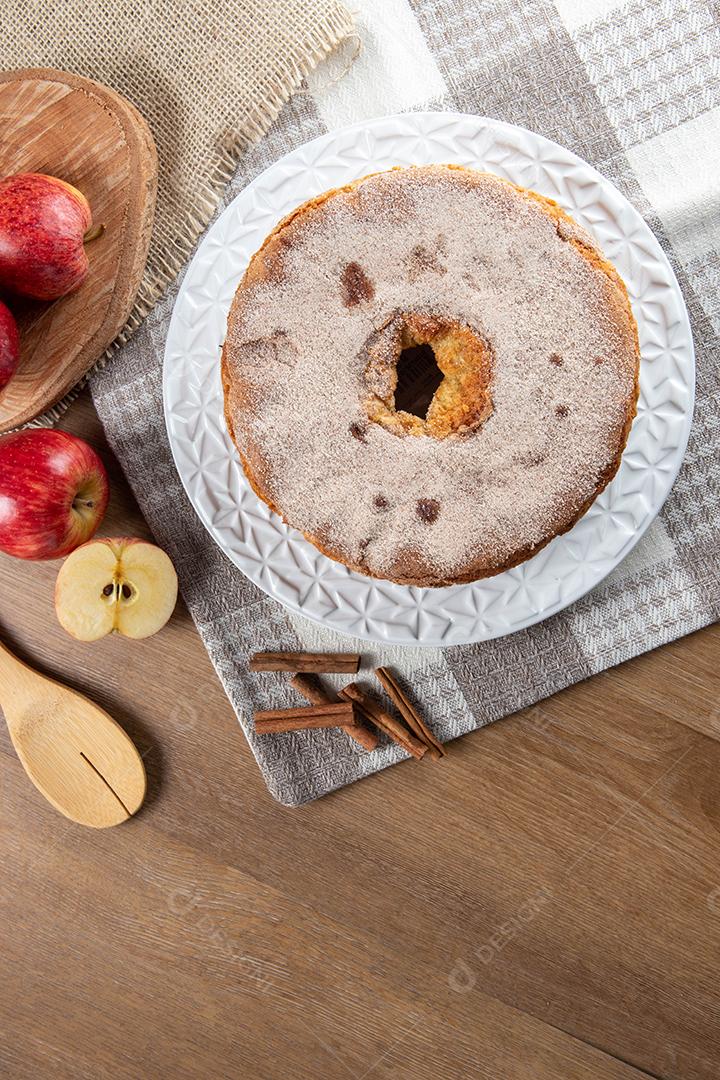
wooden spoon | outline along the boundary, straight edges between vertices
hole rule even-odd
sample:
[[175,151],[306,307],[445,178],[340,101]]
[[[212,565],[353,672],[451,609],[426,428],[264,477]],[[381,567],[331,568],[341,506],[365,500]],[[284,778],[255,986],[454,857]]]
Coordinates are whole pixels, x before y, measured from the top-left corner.
[[142,760],[133,743],[112,717],[85,697],[60,683],[36,672],[0,644],[0,701],[15,749],[31,780],[58,811],[80,824],[101,828],[124,822],[142,806],[146,788],[146,777]]

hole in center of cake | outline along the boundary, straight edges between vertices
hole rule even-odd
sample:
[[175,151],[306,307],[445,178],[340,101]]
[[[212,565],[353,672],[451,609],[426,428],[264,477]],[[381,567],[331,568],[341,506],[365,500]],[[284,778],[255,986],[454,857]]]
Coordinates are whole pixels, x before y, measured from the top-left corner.
[[366,345],[365,383],[370,395],[365,403],[368,419],[399,435],[425,435],[440,439],[452,436],[464,436],[479,428],[493,412],[491,392],[494,362],[493,348],[482,335],[468,325],[445,316],[422,312],[401,312],[393,315],[371,336]]
[[434,351],[430,343],[408,345],[401,350],[397,363],[397,383],[394,396],[394,409],[404,411],[425,420],[436,391],[445,377],[437,363]]

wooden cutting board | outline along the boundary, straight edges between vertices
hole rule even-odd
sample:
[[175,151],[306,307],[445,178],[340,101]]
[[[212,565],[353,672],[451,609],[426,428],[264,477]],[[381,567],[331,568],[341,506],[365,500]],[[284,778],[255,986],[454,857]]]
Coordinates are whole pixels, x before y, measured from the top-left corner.
[[90,203],[94,224],[105,224],[104,234],[86,246],[90,267],[87,278],[78,291],[52,303],[21,300],[10,295],[2,296],[17,318],[21,336],[21,362],[16,375],[0,395],[0,433],[26,423],[62,398],[96,362],[124,325],[135,299],[147,258],[157,187],[157,157],[152,135],[138,111],[117,93],[88,79],[49,69],[25,69],[0,74],[0,176],[26,171],[49,173],[70,183],[83,192]]

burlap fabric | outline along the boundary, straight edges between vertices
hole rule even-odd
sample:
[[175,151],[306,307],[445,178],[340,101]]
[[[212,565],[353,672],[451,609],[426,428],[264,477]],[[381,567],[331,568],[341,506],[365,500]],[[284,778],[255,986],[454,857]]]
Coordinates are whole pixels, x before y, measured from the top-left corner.
[[147,119],[158,148],[159,172],[157,210],[147,266],[128,328],[136,327],[184,265],[197,238],[210,219],[244,149],[261,137],[307,74],[352,32],[352,18],[338,0],[48,0],[0,0],[0,68],[53,67],[96,79],[125,95]]

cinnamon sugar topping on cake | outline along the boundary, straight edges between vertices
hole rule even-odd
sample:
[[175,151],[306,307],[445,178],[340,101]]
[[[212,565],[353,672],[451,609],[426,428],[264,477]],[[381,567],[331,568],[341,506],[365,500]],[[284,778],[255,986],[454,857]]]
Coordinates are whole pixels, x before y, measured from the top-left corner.
[[342,300],[345,307],[351,307],[372,299],[375,293],[374,286],[361,267],[357,262],[350,262],[343,269],[341,278],[342,292]]
[[366,442],[367,424],[357,421],[350,422],[349,429],[350,433],[353,437],[362,442]]
[[427,524],[433,524],[437,519],[440,509],[440,505],[437,499],[419,499],[416,504],[416,511],[419,518]]
[[[254,257],[232,307],[224,356],[227,416],[247,472],[258,492],[293,525],[335,558],[373,575],[418,584],[440,584],[486,576],[525,558],[576,521],[616,470],[636,403],[638,354],[635,329],[623,285],[587,234],[551,204],[488,174],[443,165],[380,173],[313,202],[282,225],[282,280],[267,277],[261,252]],[[398,358],[403,347],[429,341],[444,376],[424,417],[394,409]]]

